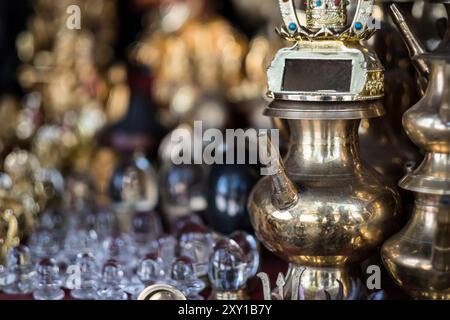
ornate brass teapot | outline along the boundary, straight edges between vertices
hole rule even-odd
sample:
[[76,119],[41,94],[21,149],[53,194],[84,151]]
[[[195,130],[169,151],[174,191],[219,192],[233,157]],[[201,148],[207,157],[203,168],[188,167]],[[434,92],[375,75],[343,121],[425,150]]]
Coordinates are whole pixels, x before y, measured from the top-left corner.
[[[249,198],[249,210],[254,228],[258,237],[269,250],[290,262],[287,283],[291,282],[300,269],[306,268],[300,280],[306,299],[315,299],[326,290],[333,296],[339,291],[339,279],[343,284],[345,296],[349,293],[353,266],[364,259],[394,231],[400,210],[399,196],[395,188],[362,160],[359,153],[358,128],[361,119],[381,116],[384,110],[380,100],[383,96],[383,69],[374,52],[362,46],[360,40],[369,38],[374,31],[369,24],[373,1],[359,1],[353,22],[347,28],[346,6],[323,8],[317,23],[308,20],[308,30],[300,24],[292,1],[279,0],[285,25],[279,34],[296,43],[293,47],[280,50],[269,69],[269,96],[275,98],[264,113],[269,116],[287,119],[291,133],[289,150],[284,161],[279,160],[277,174],[260,179]],[[320,1],[307,1],[307,16],[313,17],[317,11],[310,12]],[[284,295],[288,298],[289,290],[285,290]]]

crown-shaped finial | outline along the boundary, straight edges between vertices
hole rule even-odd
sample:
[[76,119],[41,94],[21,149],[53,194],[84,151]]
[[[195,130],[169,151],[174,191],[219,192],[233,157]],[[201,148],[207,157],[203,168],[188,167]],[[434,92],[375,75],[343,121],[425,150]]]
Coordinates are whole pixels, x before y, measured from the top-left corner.
[[325,28],[336,30],[341,30],[345,28],[347,23],[347,19],[346,0],[307,0],[306,5],[306,12],[307,28],[311,30],[319,30]]
[[294,0],[278,0],[284,24],[279,33],[285,39],[291,41],[314,40],[329,40],[356,41],[365,40],[371,37],[376,30],[372,15],[374,0],[358,0],[356,12],[350,25],[346,24],[348,20],[347,11],[348,0],[306,0],[306,26],[302,26],[297,16]]

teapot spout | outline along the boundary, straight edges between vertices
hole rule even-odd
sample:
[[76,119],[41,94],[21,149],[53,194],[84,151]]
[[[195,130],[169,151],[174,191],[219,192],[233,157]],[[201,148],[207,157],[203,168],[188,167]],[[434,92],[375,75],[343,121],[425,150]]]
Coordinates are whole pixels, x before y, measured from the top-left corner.
[[430,69],[428,65],[424,60],[418,57],[427,52],[424,46],[408,24],[404,16],[401,11],[396,4],[393,4],[389,7],[391,8],[392,18],[402,36],[403,39],[408,49],[411,58],[416,68],[420,74],[424,77],[428,79],[430,73]]
[[278,210],[285,210],[290,208],[296,204],[298,200],[298,192],[297,188],[287,175],[284,164],[278,151],[266,133],[261,133],[258,138],[259,140],[260,150],[259,154],[262,163],[272,166],[270,173],[272,184],[272,203]]

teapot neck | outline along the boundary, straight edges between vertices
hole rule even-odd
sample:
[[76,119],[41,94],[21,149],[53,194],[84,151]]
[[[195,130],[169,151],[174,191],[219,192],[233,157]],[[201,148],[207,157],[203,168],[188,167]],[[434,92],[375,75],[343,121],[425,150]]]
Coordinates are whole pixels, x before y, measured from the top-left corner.
[[448,70],[450,66],[448,63],[442,60],[429,60],[428,62],[431,66],[431,72],[429,84],[428,91],[434,94],[438,93],[442,93],[442,92],[449,84]]
[[358,141],[358,128],[360,121],[359,119],[354,119],[350,120],[346,119],[340,119],[336,120],[288,120],[289,125],[291,132],[291,138],[294,144],[298,143],[304,145],[321,145],[325,144],[329,145],[340,144],[352,144]]
[[308,177],[330,175],[354,174],[360,168],[361,164],[359,150],[358,135],[359,119],[345,120],[288,120],[291,132],[291,146],[286,159],[286,169],[289,174],[295,176],[301,176],[303,180]]

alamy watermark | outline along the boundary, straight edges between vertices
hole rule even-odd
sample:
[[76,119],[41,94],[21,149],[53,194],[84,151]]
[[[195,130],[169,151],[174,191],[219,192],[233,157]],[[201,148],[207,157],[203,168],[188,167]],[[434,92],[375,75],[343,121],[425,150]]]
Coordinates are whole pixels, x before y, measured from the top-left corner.
[[241,129],[226,129],[224,134],[220,129],[211,128],[203,131],[203,126],[201,121],[194,121],[193,131],[183,128],[175,129],[171,135],[171,142],[173,146],[170,157],[173,164],[177,165],[186,164],[204,164],[208,165],[217,164],[246,164],[255,165],[259,163],[263,165],[261,171],[261,175],[273,175],[278,171],[279,165],[279,129],[249,129],[245,130]]
[[66,20],[66,27],[70,30],[80,30],[81,28],[81,10],[79,6],[77,5],[71,5],[67,7],[66,12],[69,15]]

